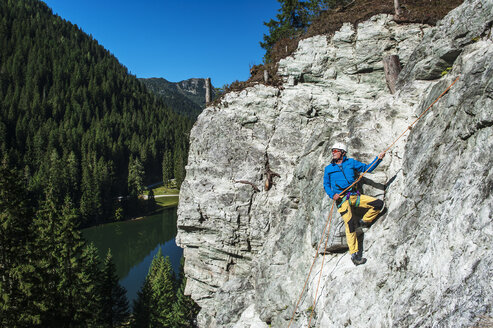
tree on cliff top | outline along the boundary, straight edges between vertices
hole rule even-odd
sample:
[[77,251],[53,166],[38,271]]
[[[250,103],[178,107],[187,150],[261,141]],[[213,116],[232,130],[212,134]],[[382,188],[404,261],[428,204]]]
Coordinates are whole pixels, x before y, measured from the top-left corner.
[[269,34],[263,36],[264,42],[260,42],[261,47],[265,49],[266,53],[264,57],[265,62],[271,62],[270,53],[275,43],[282,39],[289,38],[295,38],[304,32],[311,23],[314,18],[318,16],[321,12],[342,4],[349,2],[346,0],[309,0],[305,1],[301,0],[277,0],[280,2],[281,6],[276,16],[277,20],[272,19],[268,22],[263,22],[269,29]]
[[269,34],[263,36],[264,42],[260,42],[261,47],[265,49],[266,53],[263,59],[267,62],[270,62],[270,52],[274,44],[281,39],[285,38],[294,37],[296,36],[296,32],[304,30],[308,25],[309,18],[308,17],[308,3],[303,1],[293,0],[278,0],[281,5],[279,12],[276,16],[277,20],[272,19],[268,22],[264,22],[264,25],[269,28]]

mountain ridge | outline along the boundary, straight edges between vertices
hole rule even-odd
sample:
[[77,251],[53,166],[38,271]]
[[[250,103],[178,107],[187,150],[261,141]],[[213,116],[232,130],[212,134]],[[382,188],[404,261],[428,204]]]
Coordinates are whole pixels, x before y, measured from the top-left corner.
[[123,205],[114,203],[114,198],[133,192],[128,184],[129,166],[135,165],[142,168],[142,181],[147,182],[161,179],[163,155],[168,151],[184,157],[188,150],[188,133],[193,123],[190,119],[172,111],[166,103],[147,90],[109,51],[75,25],[54,14],[45,3],[35,0],[13,0],[0,2],[2,17],[0,23],[0,83],[0,147],[3,156],[8,157],[12,165],[25,170],[29,186],[41,199],[49,185],[56,190],[60,201],[67,195],[84,216],[83,224],[91,224],[114,216],[116,208]]
[[[206,107],[205,97],[206,91],[204,78],[192,78],[177,82],[171,82],[163,78],[138,78],[151,91],[163,98],[176,112],[184,114],[195,119],[202,111]],[[216,92],[213,86],[211,84],[211,97],[214,98]]]

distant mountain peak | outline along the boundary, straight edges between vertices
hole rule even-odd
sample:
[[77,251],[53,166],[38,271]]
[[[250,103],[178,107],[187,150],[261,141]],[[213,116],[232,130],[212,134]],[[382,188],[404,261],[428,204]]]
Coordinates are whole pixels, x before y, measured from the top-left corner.
[[[206,79],[202,78],[192,78],[178,82],[171,82],[163,78],[140,78],[139,80],[143,82],[149,90],[164,98],[168,104],[172,107],[174,111],[188,116],[195,117],[205,108],[205,92],[206,94],[205,83]],[[215,97],[215,91],[212,86],[212,97]]]

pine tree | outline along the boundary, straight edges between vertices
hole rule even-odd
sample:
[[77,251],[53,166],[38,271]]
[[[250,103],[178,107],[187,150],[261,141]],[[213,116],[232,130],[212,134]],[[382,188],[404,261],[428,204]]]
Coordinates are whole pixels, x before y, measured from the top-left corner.
[[184,294],[186,283],[186,278],[184,272],[184,257],[182,257],[180,264],[180,283],[178,289],[176,293],[176,301],[173,305],[173,327],[196,327],[196,319],[199,309],[198,305],[192,300],[190,296]]
[[33,223],[33,230],[36,235],[30,254],[33,260],[34,271],[32,275],[33,279],[36,283],[34,286],[35,290],[30,298],[30,305],[27,310],[32,311],[33,315],[38,323],[44,326],[49,326],[58,325],[59,311],[62,304],[58,287],[58,283],[60,278],[60,269],[58,259],[57,230],[58,219],[60,215],[59,210],[55,203],[55,198],[51,189],[47,189],[45,199],[41,207],[36,214]]
[[66,165],[64,175],[64,179],[66,183],[68,194],[71,197],[71,201],[74,203],[80,199],[79,190],[80,181],[79,183],[80,176],[79,171],[79,165],[74,151],[71,151],[66,160]]
[[98,289],[98,281],[92,279],[97,277],[96,269],[97,263],[91,266],[85,261],[84,242],[80,233],[77,229],[79,218],[70,201],[70,197],[68,195],[61,210],[55,204],[53,194],[48,192],[45,200],[34,221],[34,229],[36,236],[30,253],[34,269],[32,273],[32,279],[35,283],[35,289],[30,298],[30,306],[25,308],[28,315],[30,310],[35,314],[36,322],[42,326],[75,327],[85,326],[90,322],[96,322],[98,313],[95,309],[93,292]]
[[113,262],[111,252],[109,249],[104,264],[101,291],[101,300],[102,318],[104,327],[117,327],[128,319],[129,315],[129,310],[128,301],[126,297],[126,289],[119,284],[119,279],[116,273],[116,268]]
[[175,298],[175,286],[173,270],[168,255],[163,261],[163,254],[159,251],[157,256],[160,257],[158,267],[156,271],[156,274],[151,281],[152,298],[151,317],[151,324],[164,327],[171,327],[173,320],[172,308]]
[[82,181],[81,185],[82,191],[82,196],[80,202],[80,211],[83,218],[83,224],[90,220],[97,222],[100,218],[102,213],[101,209],[102,205],[100,201],[101,198],[100,191],[95,174],[96,164],[95,154],[87,154],[83,160],[82,175]]
[[63,203],[64,199],[64,191],[69,189],[65,187],[66,180],[64,178],[64,172],[63,165],[60,159],[57,151],[54,148],[50,154],[47,184],[51,190],[52,195],[55,205],[60,207]]
[[137,197],[142,194],[143,190],[143,185],[144,169],[142,164],[136,156],[135,158],[131,157],[129,162],[128,173],[128,194],[133,197]]
[[[76,228],[79,224],[79,217],[70,200],[70,196],[66,196],[58,221],[55,227],[55,237],[57,269],[57,284],[58,300],[60,307],[57,312],[59,322],[64,321],[66,327],[78,327],[85,324],[85,320],[91,319],[92,313],[88,313],[87,302],[92,295],[88,294],[88,289],[95,289],[95,286],[87,286],[92,283],[81,280],[84,273],[83,261],[81,261],[85,244],[81,236],[81,232]],[[92,285],[98,282],[93,280]]]
[[7,160],[3,160],[0,166],[0,327],[13,327],[17,325],[26,325],[37,320],[30,315],[18,316],[24,311],[27,304],[27,297],[33,290],[31,282],[29,278],[33,268],[31,264],[28,249],[29,241],[32,237],[30,228],[32,220],[32,215],[23,181],[18,172],[8,167]]
[[76,314],[75,320],[79,322],[86,322],[87,326],[92,327],[99,327],[103,323],[101,303],[102,272],[101,267],[101,263],[97,249],[92,242],[84,248],[81,257],[81,265],[83,269],[79,276],[79,285],[80,291],[79,302],[81,308],[86,309],[86,312]]
[[173,158],[171,152],[168,150],[164,153],[163,157],[162,166],[163,183],[165,187],[169,187],[173,172]]
[[149,279],[149,275],[145,280],[141,288],[137,293],[137,297],[134,301],[133,306],[133,316],[132,327],[137,328],[147,328],[151,327],[151,302],[152,292]]
[[181,187],[181,185],[185,177],[185,166],[182,149],[179,146],[176,150],[175,148],[174,157],[174,175],[177,187],[179,190]]
[[98,204],[101,204],[100,208],[100,212],[102,216],[106,218],[112,215],[114,211],[114,205],[112,201],[107,201],[112,199],[112,187],[114,183],[114,176],[113,161],[105,161],[103,157],[101,157],[96,164],[95,169],[95,173],[96,185],[98,189],[99,198],[96,200]]
[[134,303],[134,318],[133,327],[173,327],[173,304],[175,300],[175,280],[173,271],[169,257],[164,258],[160,248],[152,262],[146,279],[138,294],[138,298]]
[[263,36],[264,42],[260,42],[261,47],[266,50],[266,54],[264,57],[266,62],[270,62],[270,53],[275,43],[284,38],[292,38],[296,37],[297,32],[302,31],[307,27],[309,22],[308,3],[304,1],[294,0],[278,0],[281,5],[279,12],[276,16],[277,20],[272,19],[268,22],[263,23],[269,28],[269,34]]
[[263,60],[268,63],[272,61],[271,52],[275,44],[282,39],[293,39],[298,37],[307,30],[308,26],[312,23],[313,19],[318,16],[321,12],[339,5],[349,2],[350,0],[278,0],[281,6],[276,17],[277,20],[272,19],[268,22],[263,22],[269,29],[269,34],[264,34],[263,38],[264,42],[260,42],[261,47],[265,49],[266,53]]

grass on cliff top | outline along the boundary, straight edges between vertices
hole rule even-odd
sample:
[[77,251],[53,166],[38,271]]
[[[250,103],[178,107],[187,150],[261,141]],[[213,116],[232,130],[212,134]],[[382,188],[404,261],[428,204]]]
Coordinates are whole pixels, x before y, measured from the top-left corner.
[[[351,23],[355,25],[377,14],[394,14],[394,4],[393,0],[355,0],[348,5],[324,12],[317,18],[304,34],[298,37],[294,36],[290,38],[283,39],[276,43],[273,48],[271,54],[272,62],[253,66],[250,70],[251,76],[246,82],[235,81],[225,89],[225,93],[233,91],[239,91],[259,83],[275,86],[282,86],[282,81],[277,74],[277,64],[280,60],[289,56],[297,49],[299,41],[313,36],[322,34],[331,35],[342,27],[343,23]],[[453,9],[462,4],[463,0],[400,0],[402,12],[401,17],[394,19],[398,24],[419,23],[433,25]],[[263,79],[264,69],[269,72],[270,81],[265,84]],[[214,104],[220,103],[222,96],[215,100]]]

